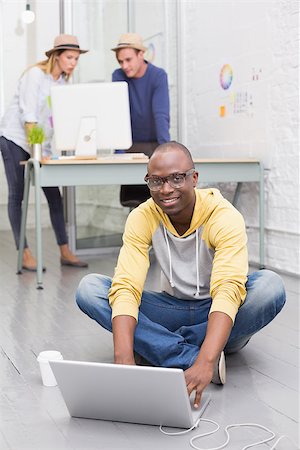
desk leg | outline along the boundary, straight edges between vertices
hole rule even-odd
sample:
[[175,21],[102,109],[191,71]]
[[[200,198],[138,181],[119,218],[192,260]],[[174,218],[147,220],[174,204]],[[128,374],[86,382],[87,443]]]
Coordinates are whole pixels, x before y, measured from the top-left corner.
[[25,174],[24,191],[22,205],[22,211],[21,222],[20,235],[19,244],[18,257],[17,274],[21,274],[22,272],[23,253],[24,249],[25,241],[26,226],[28,209],[29,194],[31,179],[31,173],[32,167],[29,161],[25,167]]
[[264,169],[263,164],[260,164],[260,175],[259,196],[259,232],[260,254],[260,269],[264,269],[265,267],[264,255],[265,255],[264,243],[265,237],[265,218],[264,209],[265,205],[264,192]]
[[34,163],[34,169],[35,191],[35,211],[36,233],[36,246],[37,268],[37,289],[43,289],[43,283],[42,278],[43,280],[42,269],[43,265],[42,258],[42,241],[41,218],[41,197],[40,174],[40,166],[39,162],[35,160]]

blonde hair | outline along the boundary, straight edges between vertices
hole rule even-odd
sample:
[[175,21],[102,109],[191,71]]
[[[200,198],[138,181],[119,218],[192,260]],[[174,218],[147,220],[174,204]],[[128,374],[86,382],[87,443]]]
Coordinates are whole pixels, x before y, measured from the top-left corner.
[[[50,57],[45,60],[40,61],[30,66],[24,71],[22,75],[28,70],[32,68],[32,67],[36,67],[40,68],[43,72],[47,74],[51,74],[55,65],[55,58],[64,52],[66,50],[55,50],[50,56]],[[70,76],[71,75],[65,74],[63,71],[62,76],[67,82]]]

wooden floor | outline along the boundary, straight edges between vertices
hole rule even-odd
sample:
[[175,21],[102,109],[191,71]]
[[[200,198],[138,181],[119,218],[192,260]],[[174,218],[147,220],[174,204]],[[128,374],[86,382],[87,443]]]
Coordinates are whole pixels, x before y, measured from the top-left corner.
[[[103,449],[113,450],[176,449],[181,450],[190,449],[189,438],[196,434],[210,430],[213,425],[202,423],[199,430],[187,435],[172,437],[162,435],[157,427],[70,418],[58,388],[42,386],[36,355],[43,350],[53,349],[61,351],[65,359],[74,359],[90,361],[112,361],[112,344],[111,335],[103,330],[80,312],[74,301],[74,294],[80,280],[87,272],[99,272],[112,275],[117,255],[99,256],[89,260],[89,269],[60,268],[58,250],[51,230],[44,230],[44,262],[47,268],[44,278],[44,290],[36,290],[35,273],[16,274],[17,257],[10,232],[1,232],[0,237],[0,350],[0,449],[23,450],[96,450]],[[299,445],[298,427],[299,411],[299,282],[296,278],[284,277],[287,290],[287,303],[284,309],[272,323],[250,341],[245,349],[227,358],[227,384],[223,387],[209,385],[212,400],[204,416],[218,421],[222,428],[228,424],[249,422],[261,424],[275,431],[278,436],[285,434]],[[234,429],[232,433],[232,440],[227,448],[237,450],[266,436],[265,431]],[[206,448],[219,446],[226,440],[222,430],[215,435],[199,441],[198,445]],[[288,440],[282,440],[276,449],[291,450],[298,448]],[[147,282],[148,286],[155,287],[156,276],[154,268]],[[270,448],[272,443],[254,448]],[[31,243],[34,237],[29,232]]]

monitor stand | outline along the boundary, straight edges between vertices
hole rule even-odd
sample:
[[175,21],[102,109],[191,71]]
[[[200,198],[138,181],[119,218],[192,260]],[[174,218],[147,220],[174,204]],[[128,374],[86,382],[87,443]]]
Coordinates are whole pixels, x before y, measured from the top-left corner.
[[95,115],[90,117],[82,117],[80,122],[77,142],[75,152],[75,156],[96,156],[97,154],[96,131],[97,133],[96,124],[97,124]]

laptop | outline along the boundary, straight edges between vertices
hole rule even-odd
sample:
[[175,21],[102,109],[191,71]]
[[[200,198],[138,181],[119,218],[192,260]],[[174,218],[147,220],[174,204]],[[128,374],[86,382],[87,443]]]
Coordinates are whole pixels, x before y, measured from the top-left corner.
[[49,361],[65,403],[71,416],[75,417],[155,425],[184,428],[191,428],[204,412],[210,400],[209,394],[202,394],[201,405],[197,409],[193,407],[193,399],[188,396],[183,369],[163,368],[144,366],[135,366],[65,360]]

